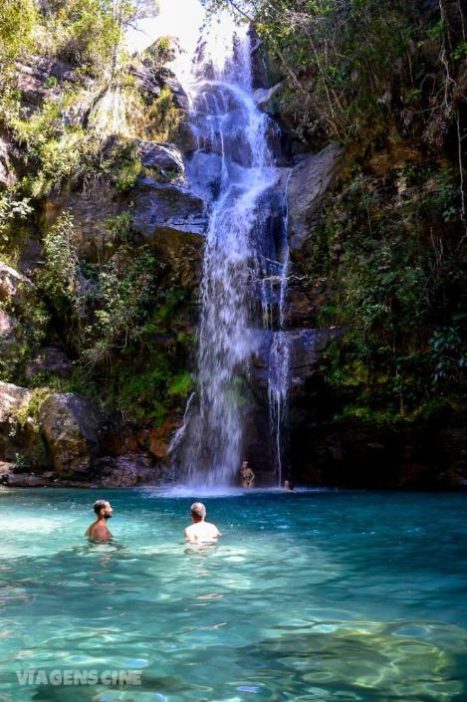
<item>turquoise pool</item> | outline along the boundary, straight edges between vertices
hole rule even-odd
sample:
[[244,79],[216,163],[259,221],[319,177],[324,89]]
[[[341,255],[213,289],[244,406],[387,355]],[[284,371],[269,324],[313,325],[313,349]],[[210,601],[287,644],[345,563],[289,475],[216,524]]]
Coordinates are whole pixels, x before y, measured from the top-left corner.
[[[205,498],[209,516],[225,534],[219,545],[205,552],[188,552],[181,539],[192,497],[145,490],[80,491],[79,490],[0,490],[0,701],[24,702],[203,701],[215,702],[294,701],[436,702],[467,701],[467,495],[357,492],[250,493]],[[65,686],[50,681],[50,671],[134,671],[139,675],[139,685],[88,684]],[[92,519],[91,504],[99,497],[109,497],[115,510],[110,526],[116,538],[116,546],[88,546],[82,534]],[[42,678],[20,685],[19,673],[42,670]]]

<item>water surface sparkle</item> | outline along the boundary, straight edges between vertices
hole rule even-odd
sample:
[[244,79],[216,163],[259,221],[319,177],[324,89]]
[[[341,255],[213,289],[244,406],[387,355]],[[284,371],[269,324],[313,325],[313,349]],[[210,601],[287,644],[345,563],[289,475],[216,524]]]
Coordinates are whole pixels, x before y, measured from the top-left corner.
[[142,686],[121,690],[100,685],[66,688],[66,702],[143,702],[285,700],[460,702],[467,700],[466,513],[467,495],[410,494],[322,491],[292,494],[265,492],[204,497],[210,517],[225,534],[220,545],[204,552],[187,551],[181,537],[193,495],[158,493],[154,490],[107,490],[116,514],[111,525],[117,545],[88,547],[82,535],[92,516],[90,507],[101,491],[45,490],[0,490],[0,700],[52,702],[65,699],[64,688],[44,685],[20,687],[14,671],[28,669],[141,670]]

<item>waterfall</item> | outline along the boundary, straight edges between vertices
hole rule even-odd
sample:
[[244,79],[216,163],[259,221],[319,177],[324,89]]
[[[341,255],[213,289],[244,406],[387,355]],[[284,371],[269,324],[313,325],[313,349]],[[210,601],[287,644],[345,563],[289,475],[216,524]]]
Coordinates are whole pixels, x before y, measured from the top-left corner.
[[[269,195],[277,186],[279,177],[270,143],[277,134],[277,127],[268,115],[258,109],[254,99],[251,59],[251,38],[245,25],[238,27],[225,18],[205,29],[192,66],[189,84],[185,83],[191,106],[189,119],[197,147],[187,162],[186,171],[191,187],[207,201],[210,213],[202,274],[199,336],[197,410],[190,412],[189,426],[184,430],[180,461],[188,484],[209,487],[230,485],[238,473],[244,449],[245,411],[245,389],[250,375],[253,353],[258,344],[259,330],[262,324],[270,327],[272,317],[268,279],[277,279],[277,266],[284,272],[288,264],[277,261],[279,247],[270,228]],[[269,396],[274,405],[270,418],[276,427],[281,425],[288,364],[284,359],[289,353],[278,335],[270,355],[274,359],[273,380],[269,380]],[[284,301],[286,278],[281,274],[281,308]]]
[[[269,362],[268,385],[268,391],[270,415],[270,424],[274,441],[277,481],[280,487],[283,481],[283,432],[287,419],[290,360],[290,351],[288,335],[284,330],[285,324],[285,308],[289,268],[289,249],[287,239],[287,213],[284,228],[286,249],[284,261],[281,268],[280,277],[279,304],[279,330],[273,333]],[[284,200],[287,201],[287,186]]]

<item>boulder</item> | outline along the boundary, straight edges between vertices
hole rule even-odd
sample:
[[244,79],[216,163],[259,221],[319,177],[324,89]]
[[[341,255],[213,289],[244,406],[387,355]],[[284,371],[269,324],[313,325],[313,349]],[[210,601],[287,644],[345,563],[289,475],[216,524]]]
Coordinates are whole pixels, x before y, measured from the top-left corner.
[[100,179],[96,179],[78,191],[72,192],[63,191],[50,197],[46,203],[46,218],[48,226],[53,226],[61,214],[66,210],[72,213],[74,225],[74,241],[77,246],[79,256],[94,261],[99,261],[110,253],[106,245],[111,239],[108,229],[108,221],[118,215],[128,210],[128,204],[123,196],[117,197],[114,189],[109,182],[105,182]]
[[162,144],[151,142],[140,142],[139,152],[142,163],[144,167],[159,171],[165,176],[172,174],[180,175],[184,173],[184,167],[183,158],[177,147],[172,144]]
[[0,424],[7,422],[14,417],[15,420],[22,408],[29,403],[32,397],[32,391],[26,388],[9,383],[4,382],[0,382]]
[[47,451],[36,422],[32,417],[27,417],[27,409],[33,397],[33,392],[29,389],[9,383],[0,382],[0,460],[37,468],[45,468],[48,464]]
[[313,227],[315,216],[325,194],[334,186],[341,171],[344,153],[342,147],[336,143],[331,143],[318,154],[309,154],[301,158],[290,174],[287,191],[289,244],[292,250],[302,249]]
[[80,397],[71,393],[50,395],[41,406],[39,413],[41,428],[47,444],[55,471],[60,475],[79,473],[85,473],[90,469],[92,460],[99,450],[101,437],[100,435],[103,418],[96,404],[89,399]]
[[34,473],[17,473],[13,470],[5,475],[0,474],[0,484],[11,488],[14,487],[18,488],[41,487],[46,487],[50,485],[52,481],[42,473],[38,475]]
[[14,463],[6,462],[2,460],[0,463],[0,486],[4,486],[9,484],[10,477],[13,473],[14,467]]
[[132,487],[143,484],[149,484],[157,482],[160,478],[160,472],[154,464],[152,457],[145,453],[134,451],[115,457],[107,457],[101,460],[98,466],[100,475],[99,484],[105,487]]
[[16,183],[16,175],[10,160],[9,147],[8,141],[0,136],[0,187],[10,187]]
[[144,178],[139,181],[139,186],[135,192],[134,203],[135,208],[134,213],[133,226],[136,231],[141,234],[150,245],[165,252],[173,253],[180,249],[180,244],[189,243],[197,247],[202,246],[204,235],[207,229],[208,221],[203,200],[195,195],[181,183],[169,184],[160,184],[149,178]]
[[9,342],[14,341],[14,334],[17,324],[16,320],[7,313],[4,309],[0,308],[0,344],[5,342]]
[[62,377],[68,377],[72,369],[72,364],[70,360],[63,351],[56,347],[45,347],[39,351],[37,356],[28,363],[25,374],[28,379],[32,379],[40,373],[56,375]]
[[59,95],[61,92],[60,84],[64,82],[77,82],[77,75],[71,65],[56,58],[41,56],[31,57],[30,63],[18,64],[18,87],[23,103],[28,107],[33,109],[41,105],[46,98],[51,94]]
[[32,289],[32,284],[28,278],[14,269],[4,263],[0,262],[0,301],[10,301],[14,304],[20,304],[24,293]]
[[281,91],[283,87],[283,82],[280,82],[275,85],[271,87],[267,88],[258,88],[254,93],[254,99],[258,106],[266,112],[270,114],[274,112],[271,102],[275,95]]

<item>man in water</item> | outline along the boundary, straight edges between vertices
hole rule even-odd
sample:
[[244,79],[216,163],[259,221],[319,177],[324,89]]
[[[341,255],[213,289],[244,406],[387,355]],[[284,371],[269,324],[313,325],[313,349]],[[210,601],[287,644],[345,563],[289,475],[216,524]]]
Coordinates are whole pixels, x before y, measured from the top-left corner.
[[85,534],[91,542],[105,543],[112,539],[112,535],[108,528],[106,523],[112,516],[113,510],[109,502],[105,500],[98,500],[94,503],[93,508],[97,516],[96,521],[91,524],[86,531]]
[[241,483],[243,488],[252,488],[254,485],[255,475],[249,464],[248,460],[244,460],[241,467],[240,471],[241,479]]
[[186,528],[184,532],[185,539],[188,543],[198,545],[209,543],[217,543],[218,537],[222,535],[214,524],[205,521],[206,513],[206,509],[205,504],[198,502],[192,504],[190,509],[193,522],[193,524]]

